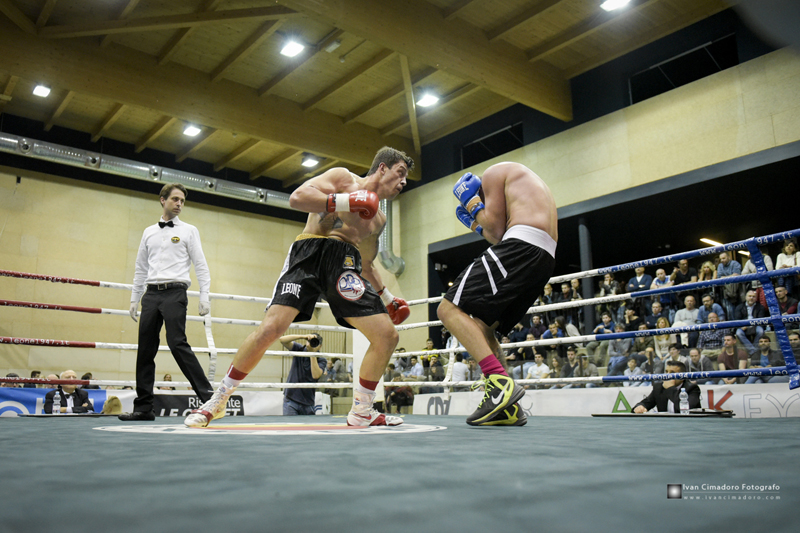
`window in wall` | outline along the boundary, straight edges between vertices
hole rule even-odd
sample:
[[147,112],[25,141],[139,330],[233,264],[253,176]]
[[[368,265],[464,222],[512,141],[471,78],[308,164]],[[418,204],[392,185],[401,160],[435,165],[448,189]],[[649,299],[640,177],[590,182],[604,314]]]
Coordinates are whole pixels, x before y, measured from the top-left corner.
[[731,34],[652,66],[645,70],[637,73],[629,78],[629,91],[631,105],[739,64],[735,34]]
[[461,169],[465,168],[482,162],[521,147],[523,146],[523,130],[522,123],[520,122],[463,145],[460,150],[461,154]]

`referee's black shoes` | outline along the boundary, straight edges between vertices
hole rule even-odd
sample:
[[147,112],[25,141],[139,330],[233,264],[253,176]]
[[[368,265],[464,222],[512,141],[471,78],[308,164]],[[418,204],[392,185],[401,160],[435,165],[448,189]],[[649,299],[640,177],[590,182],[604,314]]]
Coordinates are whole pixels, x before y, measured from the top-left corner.
[[155,415],[153,411],[143,412],[139,412],[135,411],[131,413],[125,413],[118,416],[119,419],[123,421],[155,421]]

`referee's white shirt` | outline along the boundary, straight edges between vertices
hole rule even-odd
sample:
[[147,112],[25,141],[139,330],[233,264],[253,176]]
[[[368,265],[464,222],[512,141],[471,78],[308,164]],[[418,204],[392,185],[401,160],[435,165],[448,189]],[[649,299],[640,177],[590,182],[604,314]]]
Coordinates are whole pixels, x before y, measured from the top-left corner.
[[195,264],[195,271],[199,285],[200,301],[209,302],[210,274],[202,248],[199,233],[196,227],[190,224],[184,223],[176,217],[172,219],[174,227],[166,226],[162,228],[157,224],[147,227],[144,231],[137,255],[131,302],[137,304],[145,290],[145,285],[174,282],[182,282],[191,285],[190,271],[191,263]]

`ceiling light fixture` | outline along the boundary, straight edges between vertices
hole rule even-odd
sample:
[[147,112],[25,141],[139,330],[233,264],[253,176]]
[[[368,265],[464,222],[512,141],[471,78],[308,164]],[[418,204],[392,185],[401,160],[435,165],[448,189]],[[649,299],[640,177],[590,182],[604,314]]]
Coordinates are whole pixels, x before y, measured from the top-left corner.
[[324,51],[328,53],[331,53],[337,49],[341,46],[341,41],[340,39],[336,39],[324,47]]
[[304,50],[305,46],[293,40],[289,40],[285,44],[280,53],[285,56],[290,57],[295,57]]
[[[701,238],[700,241],[707,244],[714,246],[723,246],[723,243],[718,242],[707,238]],[[739,250],[738,253],[745,256],[750,256],[750,252],[744,251]]]
[[599,6],[604,10],[609,11],[619,9],[629,4],[630,0],[607,0]]
[[303,159],[302,163],[301,163],[303,167],[311,168],[316,166],[319,164],[319,160],[313,156],[311,155],[306,155]]
[[39,84],[33,90],[33,94],[40,97],[46,97],[50,94],[51,90],[51,89],[43,85]]
[[199,128],[193,125],[187,125],[187,127],[185,128],[183,133],[188,136],[193,137],[198,135],[202,130]]
[[421,107],[427,107],[431,106],[435,104],[439,101],[439,97],[431,93],[427,92],[422,95],[422,96],[416,103]]

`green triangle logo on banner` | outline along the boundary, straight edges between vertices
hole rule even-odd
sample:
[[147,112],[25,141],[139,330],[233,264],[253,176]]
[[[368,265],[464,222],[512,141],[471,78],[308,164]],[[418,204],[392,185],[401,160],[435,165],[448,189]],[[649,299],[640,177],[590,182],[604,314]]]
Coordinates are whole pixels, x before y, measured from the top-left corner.
[[[622,393],[623,392],[619,392],[614,406],[611,413],[628,413],[631,411],[631,407]],[[625,408],[621,408],[622,405]]]

